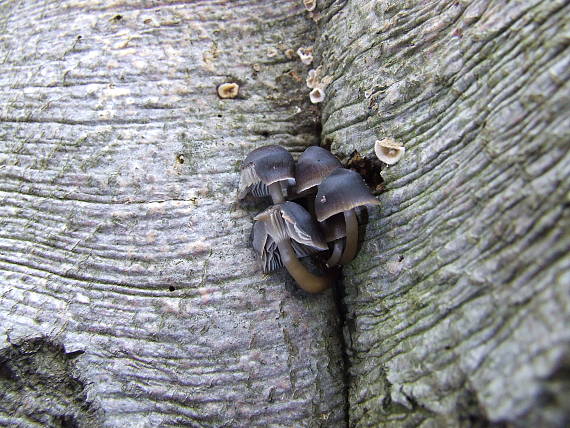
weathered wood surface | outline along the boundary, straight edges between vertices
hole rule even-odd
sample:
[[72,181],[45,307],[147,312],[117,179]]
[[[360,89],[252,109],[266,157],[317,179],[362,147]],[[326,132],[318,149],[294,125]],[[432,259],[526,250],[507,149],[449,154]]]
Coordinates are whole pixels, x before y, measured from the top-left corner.
[[[343,426],[345,419],[345,391],[338,319],[331,292],[311,297],[299,291],[284,273],[269,277],[261,276],[249,244],[251,219],[261,207],[235,205],[239,163],[252,148],[269,143],[282,144],[295,153],[318,141],[318,116],[299,77],[307,70],[288,50],[311,44],[315,26],[298,1],[181,2],[163,1],[4,1],[0,5],[0,343],[0,425],[21,426],[305,426]],[[236,80],[241,86],[239,99],[219,100],[216,85]]]
[[354,150],[371,157],[374,140],[390,136],[403,143],[408,151],[400,163],[383,171],[385,186],[379,210],[371,210],[367,241],[358,258],[345,271],[347,321],[345,329],[350,354],[350,426],[466,426],[505,422],[523,426],[568,426],[570,415],[568,368],[570,357],[569,196],[570,170],[570,1],[450,1],[378,1],[356,0],[321,3],[316,55],[326,74],[333,77],[323,109],[323,137],[337,155],[348,157]]

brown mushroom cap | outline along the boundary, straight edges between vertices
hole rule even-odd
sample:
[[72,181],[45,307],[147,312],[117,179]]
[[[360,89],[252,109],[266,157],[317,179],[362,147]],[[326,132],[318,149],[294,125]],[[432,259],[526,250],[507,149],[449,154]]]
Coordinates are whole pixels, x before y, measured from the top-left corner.
[[295,173],[296,182],[297,182],[296,192],[300,193],[310,188],[318,185],[334,170],[343,166],[337,158],[324,148],[317,146],[310,146],[302,153],[297,162]]
[[275,242],[279,242],[280,240],[291,239],[296,242],[319,251],[323,251],[329,249],[321,231],[316,223],[309,213],[301,206],[293,202],[288,202],[281,204],[277,204],[272,206],[256,216],[253,220],[260,220],[264,222],[266,231]]
[[320,185],[315,200],[315,213],[319,222],[321,222],[334,215],[364,205],[379,205],[378,201],[371,193],[369,189],[360,175],[354,171],[346,169],[340,168],[333,171]]
[[260,197],[270,195],[267,186],[273,183],[286,180],[295,183],[294,170],[294,161],[290,153],[283,147],[276,145],[268,145],[256,149],[249,153],[244,162],[241,171],[238,198],[243,199],[250,190],[254,196]]

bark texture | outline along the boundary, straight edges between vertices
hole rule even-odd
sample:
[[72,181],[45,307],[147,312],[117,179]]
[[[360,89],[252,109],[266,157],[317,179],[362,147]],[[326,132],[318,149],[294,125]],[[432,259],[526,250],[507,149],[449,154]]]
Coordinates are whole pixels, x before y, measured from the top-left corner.
[[419,1],[351,1],[319,2],[316,56],[325,76],[331,76],[323,111],[323,137],[334,153],[347,159],[356,151],[371,160],[374,140],[391,137],[404,144],[407,153],[399,163],[381,172],[385,181],[379,209],[371,209],[367,239],[357,259],[345,269],[346,340],[350,357],[350,426],[482,426],[507,423],[523,426],[563,426],[569,424],[570,288],[569,190],[570,176],[570,50],[569,45],[570,1]]
[[[0,3],[0,349],[0,424],[14,426],[297,426],[344,425],[346,403],[338,319],[331,292],[311,297],[298,290],[285,273],[262,277],[249,243],[252,219],[262,205],[239,206],[235,202],[240,162],[255,146],[280,143],[295,153],[318,141],[318,112],[309,102],[301,77],[307,69],[292,53],[310,43],[315,28],[299,1],[180,2],[176,1],[28,1]],[[225,82],[239,82],[240,92],[236,99],[218,99],[215,86]]]
[[[1,2],[0,7],[0,419],[0,426],[346,426],[434,426],[562,426],[569,423],[570,319],[570,221],[569,217],[570,133],[570,2],[558,0],[319,1],[315,12],[307,15],[300,1],[41,1]],[[235,204],[239,163],[251,149],[266,144],[282,144],[295,154],[318,141],[318,110],[308,102],[307,69],[292,52],[312,44],[316,31],[314,67],[322,65],[320,80],[330,79],[322,112],[322,143],[375,181],[374,140],[392,136],[408,150],[401,162],[382,171],[384,182],[380,208],[371,209],[366,239],[358,257],[344,270],[344,338],[331,292],[311,297],[299,291],[285,273],[262,277],[249,245],[251,219],[263,204]],[[241,84],[237,99],[219,100],[215,86],[225,82]],[[348,415],[343,361],[349,355]]]

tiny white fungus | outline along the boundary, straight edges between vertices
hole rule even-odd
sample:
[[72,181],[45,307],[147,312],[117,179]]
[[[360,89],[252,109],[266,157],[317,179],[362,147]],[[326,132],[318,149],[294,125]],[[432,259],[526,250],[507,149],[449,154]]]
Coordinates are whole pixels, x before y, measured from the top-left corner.
[[311,11],[313,11],[316,7],[316,0],[303,0],[303,3],[306,10],[310,12]]
[[307,87],[312,89],[317,87],[318,85],[318,68],[317,70],[313,69],[310,69],[308,73],[306,80]]
[[236,98],[239,92],[239,85],[235,83],[224,83],[220,85],[219,85],[217,89],[217,92],[220,98],[225,99],[227,99]]
[[402,145],[391,138],[387,138],[380,140],[376,140],[374,148],[375,153],[379,160],[389,165],[393,165],[399,161],[405,152],[405,149]]
[[297,54],[301,60],[302,63],[306,65],[310,65],[312,63],[313,59],[313,48],[312,46],[310,47],[302,47],[298,48],[297,53]]
[[310,101],[314,104],[320,103],[320,102],[324,101],[325,95],[325,94],[324,90],[318,87],[316,87],[311,91],[309,95],[310,97]]

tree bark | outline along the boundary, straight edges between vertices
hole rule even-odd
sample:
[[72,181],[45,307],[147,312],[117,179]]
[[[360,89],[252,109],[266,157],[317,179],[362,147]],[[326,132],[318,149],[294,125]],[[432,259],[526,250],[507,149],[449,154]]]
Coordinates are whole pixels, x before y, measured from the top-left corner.
[[[252,218],[264,205],[236,204],[239,164],[250,150],[265,144],[281,144],[295,153],[318,141],[318,110],[310,104],[299,77],[307,70],[292,53],[312,40],[315,28],[299,1],[260,2],[70,1],[49,2],[3,2],[0,6],[0,201],[0,331],[1,363],[0,424],[23,427],[35,423],[46,426],[315,426],[344,424],[346,400],[339,321],[331,291],[314,297],[299,291],[286,273],[262,276],[249,242]],[[215,87],[225,82],[237,82],[241,89],[236,99],[219,99]]]
[[320,11],[316,56],[323,68],[322,75],[331,77],[322,114],[323,142],[344,159],[354,158],[355,150],[365,159],[358,163],[372,165],[374,140],[391,137],[405,145],[405,157],[396,165],[382,169],[384,188],[379,209],[371,209],[366,242],[356,260],[345,268],[346,339],[350,358],[349,420],[351,426],[482,426],[505,423],[521,426],[568,426],[570,419],[568,364],[570,357],[569,199],[570,167],[570,72],[568,36],[570,3],[566,1],[376,1],[359,0],[330,2]]
[[[56,2],[3,2],[0,6],[0,332],[0,424],[16,426],[373,426],[563,426],[569,422],[570,314],[569,123],[569,2],[529,0],[319,1],[315,11],[307,14],[300,1],[259,2],[67,1]],[[340,320],[332,290],[314,297],[299,291],[285,272],[263,277],[248,241],[254,215],[267,205],[235,202],[240,163],[249,151],[264,144],[282,144],[295,155],[318,141],[322,118],[321,143],[379,187],[381,206],[370,210],[366,236],[358,257],[345,267]],[[380,170],[373,156],[374,140],[389,137],[403,143],[407,152],[399,164]],[[320,81],[330,80],[321,112],[309,100],[305,79],[308,69],[321,66]],[[238,82],[241,91],[236,99],[218,99],[216,86],[225,82]],[[315,43],[315,62],[303,66],[293,52]]]

